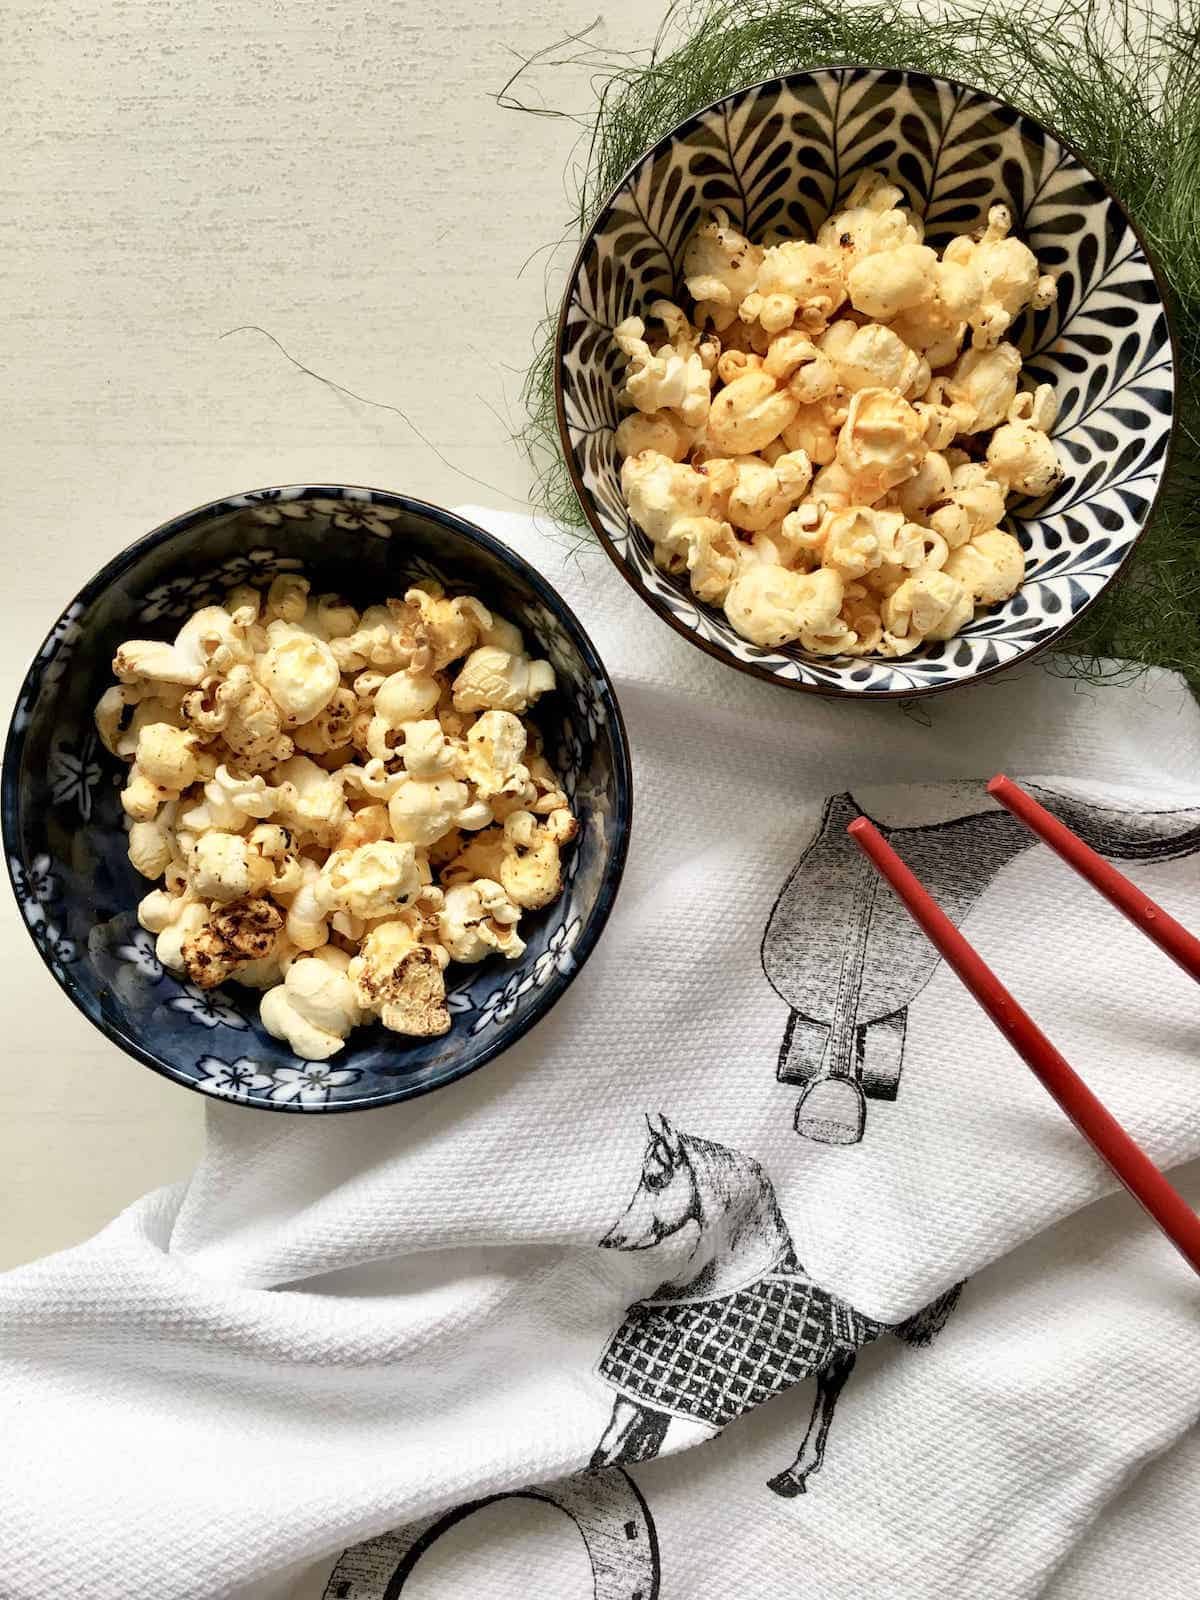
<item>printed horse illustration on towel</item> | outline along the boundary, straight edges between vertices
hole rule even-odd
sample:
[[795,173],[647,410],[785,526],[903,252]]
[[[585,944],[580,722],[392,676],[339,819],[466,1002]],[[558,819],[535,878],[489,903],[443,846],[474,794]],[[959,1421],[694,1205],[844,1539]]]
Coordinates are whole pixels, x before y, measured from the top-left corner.
[[599,1243],[602,1247],[630,1251],[648,1250],[691,1227],[697,1241],[682,1270],[647,1299],[633,1304],[599,1360],[598,1373],[619,1392],[609,1424],[591,1460],[593,1468],[635,1462],[659,1454],[674,1419],[711,1433],[772,1396],[816,1375],[818,1388],[810,1421],[795,1461],[769,1482],[785,1498],[805,1492],[808,1478],[821,1467],[836,1403],[861,1347],[888,1331],[913,1344],[928,1344],[950,1315],[961,1285],[906,1323],[893,1327],[874,1320],[813,1282],[798,1260],[770,1180],[758,1162],[736,1150],[675,1130],[663,1116],[651,1123],[640,1182],[625,1212]]
[[[894,1101],[898,1096],[908,1009],[932,977],[940,959],[845,831],[861,810],[849,793],[830,799],[818,833],[786,881],[770,914],[760,953],[765,977],[791,1010],[777,1063],[777,1078],[803,1087],[795,1112],[795,1131],[816,1142],[851,1145],[863,1137],[867,1099]],[[988,802],[988,809],[945,822],[905,828],[878,826],[956,924],[961,924],[1000,869],[1039,841],[1011,816]],[[1100,854],[1120,860],[1173,860],[1200,850],[1200,810],[1128,812],[1033,788],[1036,796]]]

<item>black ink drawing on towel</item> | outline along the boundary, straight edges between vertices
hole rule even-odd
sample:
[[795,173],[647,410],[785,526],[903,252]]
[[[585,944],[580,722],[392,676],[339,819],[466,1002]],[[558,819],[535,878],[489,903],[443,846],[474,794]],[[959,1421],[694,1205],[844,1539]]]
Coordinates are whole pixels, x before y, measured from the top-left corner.
[[593,1456],[593,1468],[640,1461],[658,1455],[673,1423],[706,1438],[746,1411],[815,1375],[818,1389],[809,1423],[795,1460],[770,1480],[769,1487],[784,1497],[799,1495],[822,1464],[836,1403],[861,1347],[887,1332],[912,1345],[928,1345],[945,1324],[962,1289],[959,1284],[910,1320],[893,1326],[873,1320],[816,1284],[798,1261],[770,1179],[757,1161],[735,1150],[676,1130],[661,1115],[650,1127],[640,1182],[625,1212],[599,1244],[626,1252],[650,1249],[691,1226],[697,1243],[680,1272],[646,1300],[633,1304],[599,1360],[598,1373],[618,1391],[610,1422]]
[[[506,1500],[532,1500],[557,1508],[573,1521],[583,1541],[592,1567],[592,1588],[585,1600],[657,1600],[659,1593],[659,1552],[654,1522],[638,1488],[624,1471],[599,1474],[583,1474],[555,1483],[489,1496],[429,1517],[343,1551],[326,1585],[322,1600],[398,1600],[420,1559],[442,1535],[481,1508]],[[531,1586],[536,1580],[536,1557],[530,1557]],[[573,1600],[564,1594],[554,1600]]]
[[[867,1100],[895,1101],[899,1090],[908,1008],[932,977],[940,959],[845,831],[861,809],[847,793],[828,802],[819,832],[786,881],[771,912],[761,947],[762,966],[770,984],[791,1009],[776,1067],[779,1080],[802,1087],[795,1113],[795,1130],[804,1137],[828,1144],[854,1144],[863,1137]],[[961,924],[1001,868],[1038,841],[1012,817],[989,803],[987,809],[943,823],[906,828],[878,826],[956,924]],[[1095,806],[1071,797],[1034,789],[1036,795],[1095,850],[1118,860],[1167,861],[1200,850],[1200,812],[1193,810],[1135,813]]]

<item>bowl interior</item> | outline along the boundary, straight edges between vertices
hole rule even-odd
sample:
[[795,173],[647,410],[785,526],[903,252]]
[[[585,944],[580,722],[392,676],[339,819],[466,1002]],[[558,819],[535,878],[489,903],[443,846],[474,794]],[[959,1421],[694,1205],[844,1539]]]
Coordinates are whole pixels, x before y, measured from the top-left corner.
[[[1047,644],[1077,617],[1121,567],[1141,531],[1165,469],[1173,412],[1173,349],[1162,297],[1145,251],[1120,206],[1074,154],[1032,120],[974,88],[914,72],[832,67],[769,82],[738,93],[690,119],[639,160],[599,216],[574,266],[559,321],[559,418],[568,464],[585,511],[623,572],[661,616],[699,645],[746,670],[818,692],[896,694],[929,692],[1001,667]],[[1023,351],[1027,379],[1052,384],[1060,402],[1054,436],[1067,476],[1050,497],[1015,504],[1006,522],[1026,551],[1026,585],[1007,603],[981,614],[952,641],[928,644],[901,661],[810,657],[798,649],[763,650],[739,638],[719,611],[695,601],[684,577],[671,577],[654,567],[650,541],[631,523],[622,501],[614,440],[624,368],[611,329],[661,296],[680,301],[683,246],[704,213],[721,206],[750,238],[811,237],[864,171],[883,171],[925,221],[927,242],[938,248],[982,221],[989,206],[1001,200],[1012,208],[1015,229],[1058,280],[1058,301],[1044,313],[1027,313],[1008,335]]]
[[[199,509],[149,536],[104,568],[55,625],[25,681],[10,732],[3,777],[3,821],[9,868],[28,930],[58,981],[84,1013],[138,1058],[190,1086],[246,1103],[293,1110],[361,1108],[418,1094],[472,1071],[527,1029],[562,992],[602,928],[621,876],[629,814],[629,776],[620,717],[605,670],[572,614],[534,571],[479,530],[447,513],[387,493],[316,487],[263,491]],[[356,1029],[343,1051],[326,1063],[302,1063],[258,1022],[258,994],[232,984],[207,994],[160,969],[151,936],[138,926],[134,908],[150,886],[129,864],[118,793],[127,769],[98,743],[91,716],[117,645],[132,637],[171,637],[188,615],[231,583],[302,569],[316,592],[339,591],[360,606],[402,593],[412,578],[437,577],[452,592],[470,591],[523,628],[528,642],[554,663],[559,687],[535,709],[548,752],[581,823],[580,837],[564,854],[566,889],[557,903],[521,921],[528,948],[520,961],[451,966],[446,977],[453,1028],[438,1040],[407,1040],[378,1026]]]

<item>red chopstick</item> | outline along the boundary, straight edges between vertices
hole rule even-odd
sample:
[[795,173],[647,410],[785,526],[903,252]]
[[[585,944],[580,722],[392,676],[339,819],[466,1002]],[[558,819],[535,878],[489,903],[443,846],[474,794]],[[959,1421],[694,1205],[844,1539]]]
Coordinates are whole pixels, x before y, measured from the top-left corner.
[[1200,982],[1200,941],[1021,788],[1004,775],[996,775],[987,785],[987,792],[1050,847],[1193,978]]
[[868,819],[860,815],[847,830],[895,892],[910,915],[1077,1128],[1195,1270],[1200,1274],[1200,1218],[1098,1099],[989,968]]

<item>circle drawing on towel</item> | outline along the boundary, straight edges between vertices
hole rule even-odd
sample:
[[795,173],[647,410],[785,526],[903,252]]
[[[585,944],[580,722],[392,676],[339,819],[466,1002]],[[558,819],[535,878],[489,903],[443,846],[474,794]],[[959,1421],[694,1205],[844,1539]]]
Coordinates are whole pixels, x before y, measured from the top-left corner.
[[657,1534],[648,1506],[632,1479],[622,1471],[584,1474],[558,1482],[490,1496],[436,1514],[344,1551],[329,1579],[321,1600],[400,1600],[417,1563],[443,1535],[480,1509],[510,1500],[533,1500],[555,1508],[571,1519],[583,1541],[592,1570],[592,1600],[658,1600],[660,1567]]

